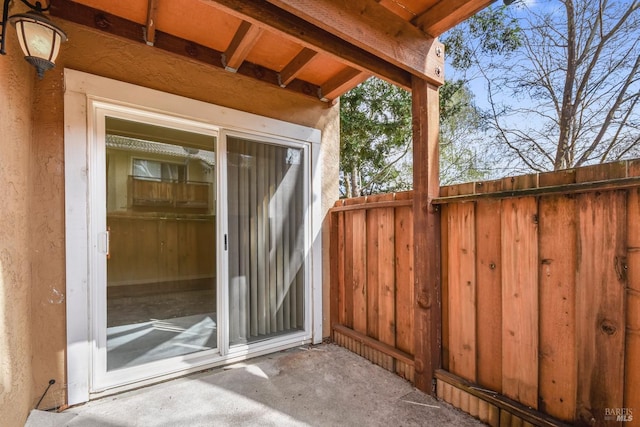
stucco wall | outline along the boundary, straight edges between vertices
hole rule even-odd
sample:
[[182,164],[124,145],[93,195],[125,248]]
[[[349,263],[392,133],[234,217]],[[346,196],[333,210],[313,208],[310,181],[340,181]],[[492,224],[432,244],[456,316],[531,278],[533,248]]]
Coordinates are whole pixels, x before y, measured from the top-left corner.
[[[32,312],[31,321],[20,327],[27,333],[31,331],[33,353],[31,395],[41,392],[52,377],[58,381],[41,404],[43,408],[59,406],[65,403],[64,377],[66,340],[65,335],[64,183],[63,144],[63,69],[66,67],[220,105],[321,129],[323,133],[322,150],[324,168],[322,209],[325,214],[337,197],[339,131],[337,107],[327,108],[324,104],[292,93],[172,55],[142,44],[137,44],[73,24],[58,21],[68,34],[70,40],[63,45],[56,68],[48,72],[43,80],[36,83],[34,115],[39,118],[33,123],[33,145],[28,162],[32,170],[30,187],[24,182],[25,189],[30,188],[32,195],[16,208],[18,219],[24,222],[27,212],[31,235],[31,250],[28,255],[23,247],[24,257],[30,256],[32,263],[31,274]],[[325,256],[325,295],[328,295],[328,263]],[[18,167],[11,164],[11,170],[1,170],[0,174],[11,176]],[[16,308],[23,318],[27,307]],[[20,159],[26,164],[26,153],[20,152]],[[324,234],[326,252],[328,242]]]
[[0,56],[0,274],[0,415],[0,424],[8,426],[23,426],[28,411],[33,404],[31,358],[33,353],[30,337],[32,331],[31,316],[31,289],[29,230],[30,218],[26,215],[29,210],[31,189],[30,185],[31,111],[34,77],[32,70],[20,54],[13,54],[21,51],[14,37],[7,37],[6,56]]

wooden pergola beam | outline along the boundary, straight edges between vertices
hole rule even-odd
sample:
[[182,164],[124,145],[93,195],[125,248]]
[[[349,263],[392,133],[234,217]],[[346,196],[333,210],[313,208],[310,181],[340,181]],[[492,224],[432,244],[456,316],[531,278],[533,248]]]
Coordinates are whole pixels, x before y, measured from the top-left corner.
[[430,53],[437,42],[434,38],[428,36],[416,27],[373,0],[268,0],[269,2],[354,45],[414,75],[438,85],[443,84],[443,75],[435,71],[443,66],[443,60]]
[[294,80],[297,76],[302,70],[317,54],[317,52],[311,49],[307,48],[303,48],[301,52],[297,54],[295,58],[288,63],[279,74],[280,83],[281,87],[285,87]]
[[436,37],[483,9],[496,0],[448,0],[438,2],[432,7],[412,20],[413,24],[432,37]]
[[439,151],[438,147],[439,121],[439,103],[438,86],[433,85],[425,80],[414,77],[412,87],[413,170],[414,197],[413,201],[414,253],[414,332],[415,386],[425,392],[435,395],[435,371],[441,367],[442,331],[441,276],[440,213],[437,206],[431,202],[439,196]]
[[155,42],[156,20],[157,12],[157,0],[148,0],[148,6],[147,19],[144,36],[146,44],[150,46],[153,46]]
[[222,57],[222,62],[227,71],[236,72],[240,66],[244,61],[253,47],[257,42],[262,33],[263,29],[246,21],[242,21],[229,46]]
[[411,86],[411,74],[383,59],[361,48],[346,42],[339,37],[308,22],[303,19],[272,4],[265,0],[200,0],[206,3],[240,19],[248,21],[267,28],[271,31],[314,51],[327,55],[349,66],[372,74],[408,90]]
[[[50,15],[78,24],[137,42],[145,43],[143,35],[143,25],[69,0],[51,0]],[[221,59],[223,53],[214,49],[156,30],[155,35],[154,48],[158,49],[218,68],[224,69]],[[238,68],[237,74],[275,86],[280,87],[277,72],[246,61]],[[295,79],[284,89],[293,92],[314,98],[319,101],[318,95],[320,91],[320,86],[311,83]]]

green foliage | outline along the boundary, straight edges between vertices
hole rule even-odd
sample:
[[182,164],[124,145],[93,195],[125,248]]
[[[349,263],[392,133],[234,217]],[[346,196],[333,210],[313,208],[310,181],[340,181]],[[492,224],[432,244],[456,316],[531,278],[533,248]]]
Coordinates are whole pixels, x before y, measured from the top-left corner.
[[[341,97],[341,191],[343,196],[350,197],[376,193],[406,190],[412,188],[411,117],[411,94],[377,78],[371,78]],[[484,176],[484,168],[480,165],[476,151],[477,143],[472,139],[482,127],[482,116],[473,102],[473,96],[463,80],[446,82],[440,89],[440,121],[441,177],[443,185],[479,179]]]
[[[522,46],[522,31],[516,19],[507,15],[506,6],[486,9],[470,18],[464,25],[455,28],[448,32],[442,41],[447,46],[447,54],[453,67],[462,70],[466,70],[474,64],[473,59],[477,54],[503,55],[516,50]],[[471,39],[478,43],[470,43]]]
[[482,143],[484,124],[484,117],[474,103],[474,97],[463,79],[454,81],[447,81],[440,89],[440,179],[442,185],[446,185],[483,179],[488,168],[482,161],[482,156],[478,156],[477,151]]
[[[411,124],[411,94],[377,78],[371,78],[341,97],[341,191],[343,196],[352,197],[373,193],[405,190],[412,187]],[[446,81],[440,89],[440,155],[441,183],[448,184],[484,178],[488,168],[479,155],[480,139],[484,137],[484,116],[475,104],[466,80]],[[504,8],[489,8],[470,19],[468,30],[452,30],[445,39],[448,53],[455,68],[470,67],[475,56],[472,50],[495,54],[506,54],[520,47],[522,43],[520,29],[514,19],[508,17]],[[475,43],[470,43],[470,38],[474,39]]]
[[342,189],[344,195],[353,196],[406,189],[409,184],[401,176],[402,168],[399,164],[410,147],[411,141],[411,98],[409,93],[380,79],[371,78],[341,97],[341,155]]

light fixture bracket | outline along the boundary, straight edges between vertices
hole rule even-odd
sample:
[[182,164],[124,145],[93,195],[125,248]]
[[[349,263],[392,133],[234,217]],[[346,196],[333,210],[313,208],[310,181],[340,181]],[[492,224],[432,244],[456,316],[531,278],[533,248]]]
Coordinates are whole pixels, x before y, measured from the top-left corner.
[[[9,5],[12,0],[4,0],[2,17],[2,21],[0,23],[1,28],[0,41],[0,54],[4,55],[6,54],[5,47],[6,28],[9,23],[8,18],[8,13]],[[26,0],[21,0],[22,3],[26,5],[31,9],[37,12],[42,12],[50,10],[50,3],[44,8],[39,0],[34,4],[32,4]]]
[[8,24],[8,9],[10,0],[4,0],[3,10],[2,15],[2,20],[0,23],[1,27],[0,40],[0,54],[6,55],[5,46],[6,31],[6,27]]

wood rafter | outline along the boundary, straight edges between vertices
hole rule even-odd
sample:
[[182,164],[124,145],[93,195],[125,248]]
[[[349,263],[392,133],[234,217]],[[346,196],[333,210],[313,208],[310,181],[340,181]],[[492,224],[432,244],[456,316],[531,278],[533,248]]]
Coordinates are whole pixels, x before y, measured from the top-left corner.
[[439,45],[436,39],[427,35],[410,23],[404,20],[374,0],[351,0],[347,3],[343,0],[268,0],[269,2],[354,45],[414,75],[439,85],[443,83],[443,75],[442,70],[444,58],[434,54],[435,47]]
[[409,21],[417,15],[412,11],[408,9],[408,8],[393,0],[376,0],[380,5],[385,7],[404,19]]
[[257,42],[262,33],[263,29],[246,21],[242,21],[229,46],[223,55],[222,60],[224,66],[227,71],[236,72],[237,70],[244,61],[253,47]]
[[280,83],[281,87],[285,87],[294,80],[304,67],[306,65],[317,55],[317,52],[311,49],[307,48],[303,48],[301,52],[292,60],[287,64],[279,74]]
[[383,59],[363,49],[345,41],[330,32],[313,25],[297,16],[269,3],[265,0],[201,0],[227,13],[260,26],[267,26],[271,31],[310,49],[329,56],[349,66],[375,75],[406,89],[411,89],[411,74]]
[[347,90],[357,85],[370,76],[369,74],[353,68],[346,68],[321,86],[319,97],[323,100],[332,100],[338,97]]
[[432,37],[436,37],[491,4],[495,0],[448,0],[446,1],[440,1],[423,13],[412,20],[413,24]]
[[146,44],[153,47],[155,40],[156,23],[157,9],[157,4],[158,0],[148,0],[148,8],[147,19],[144,36]]
[[[137,42],[144,43],[143,30],[144,26],[132,21],[68,0],[51,0],[50,14],[59,18]],[[221,69],[225,68],[222,63],[222,53],[214,49],[156,30],[155,35],[154,48],[160,49],[175,54]],[[274,71],[246,61],[237,69],[237,74],[279,87],[278,73]],[[295,78],[284,90],[286,90],[318,99],[320,91],[319,86]]]

